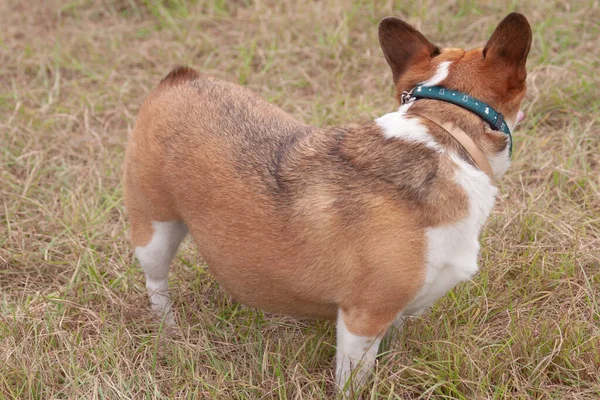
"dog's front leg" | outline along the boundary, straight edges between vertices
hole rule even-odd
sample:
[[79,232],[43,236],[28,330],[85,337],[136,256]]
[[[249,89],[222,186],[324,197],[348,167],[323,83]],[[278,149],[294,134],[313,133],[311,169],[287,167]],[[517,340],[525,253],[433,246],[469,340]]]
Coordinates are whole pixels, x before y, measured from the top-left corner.
[[[372,324],[368,323],[368,316],[363,313],[358,314],[362,316],[357,318],[349,313],[339,310],[337,320],[337,340],[336,363],[336,382],[339,388],[347,395],[360,390],[374,365],[378,350],[383,334],[391,322],[380,322]],[[377,327],[378,324],[382,326]]]

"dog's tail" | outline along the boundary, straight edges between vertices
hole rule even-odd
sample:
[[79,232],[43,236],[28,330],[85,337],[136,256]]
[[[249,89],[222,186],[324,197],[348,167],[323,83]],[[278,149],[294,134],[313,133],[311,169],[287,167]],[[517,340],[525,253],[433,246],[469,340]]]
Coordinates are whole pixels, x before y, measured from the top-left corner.
[[198,79],[200,77],[200,73],[194,69],[186,66],[177,66],[168,73],[160,82],[159,87],[170,86],[174,86],[191,81]]

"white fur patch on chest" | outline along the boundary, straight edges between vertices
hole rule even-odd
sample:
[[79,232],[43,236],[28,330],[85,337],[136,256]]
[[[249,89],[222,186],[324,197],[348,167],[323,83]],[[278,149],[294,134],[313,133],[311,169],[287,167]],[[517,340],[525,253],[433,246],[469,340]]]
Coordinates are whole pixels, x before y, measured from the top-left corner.
[[427,229],[426,234],[427,245],[426,262],[426,274],[423,286],[419,293],[403,312],[402,315],[419,315],[459,282],[470,279],[478,270],[479,234],[493,207],[497,193],[497,189],[486,174],[456,157],[451,157],[458,167],[454,180],[463,188],[467,194],[469,202],[469,211],[466,217],[454,224]]

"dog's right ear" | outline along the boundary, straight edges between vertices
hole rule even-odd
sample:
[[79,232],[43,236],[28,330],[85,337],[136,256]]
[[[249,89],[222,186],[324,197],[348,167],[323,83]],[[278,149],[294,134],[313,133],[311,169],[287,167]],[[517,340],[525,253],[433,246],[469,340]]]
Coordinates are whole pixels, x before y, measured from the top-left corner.
[[520,86],[524,84],[527,76],[526,67],[526,61],[530,50],[532,39],[532,31],[529,23],[524,15],[513,12],[506,16],[500,23],[491,36],[483,51],[483,55],[488,65],[497,72],[501,69],[509,76],[513,86]]
[[396,17],[386,17],[379,23],[379,38],[380,44],[386,59],[392,70],[394,84],[397,85],[400,78],[406,71],[410,65],[427,61],[440,54],[440,49],[427,40],[420,32],[407,23]]

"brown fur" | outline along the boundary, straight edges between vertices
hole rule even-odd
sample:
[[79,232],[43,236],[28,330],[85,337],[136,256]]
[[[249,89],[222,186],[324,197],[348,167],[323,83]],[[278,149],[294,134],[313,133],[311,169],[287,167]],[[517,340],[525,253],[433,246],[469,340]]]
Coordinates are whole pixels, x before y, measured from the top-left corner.
[[[131,223],[131,239],[134,246],[146,246],[153,234],[152,221],[183,220],[215,277],[228,292],[243,303],[269,311],[300,316],[334,318],[341,307],[348,330],[361,336],[373,336],[385,330],[421,287],[424,278],[425,228],[456,222],[467,214],[468,202],[465,192],[453,182],[454,164],[440,154],[419,144],[386,139],[375,122],[320,129],[304,125],[247,89],[203,75],[189,68],[177,68],[168,75],[142,105],[126,154],[124,179],[125,201]],[[440,49],[413,33],[420,46],[410,43],[408,49],[398,49],[390,56],[395,40],[414,28],[400,25],[401,33],[395,32],[393,20],[384,30],[382,45],[399,91],[431,76],[440,60],[456,60],[456,71],[477,69],[475,60],[483,51],[441,50],[439,57],[431,61]],[[458,107],[422,100],[410,109],[417,114],[435,113],[457,122],[485,151],[494,152],[505,147],[504,137],[488,133],[480,119]],[[465,160],[469,158],[446,133],[424,121],[441,146],[453,147]],[[463,90],[472,79],[464,80],[451,74],[447,82]],[[491,98],[501,107],[522,95],[519,87],[506,99]],[[483,90],[478,87],[471,88],[476,94]]]

